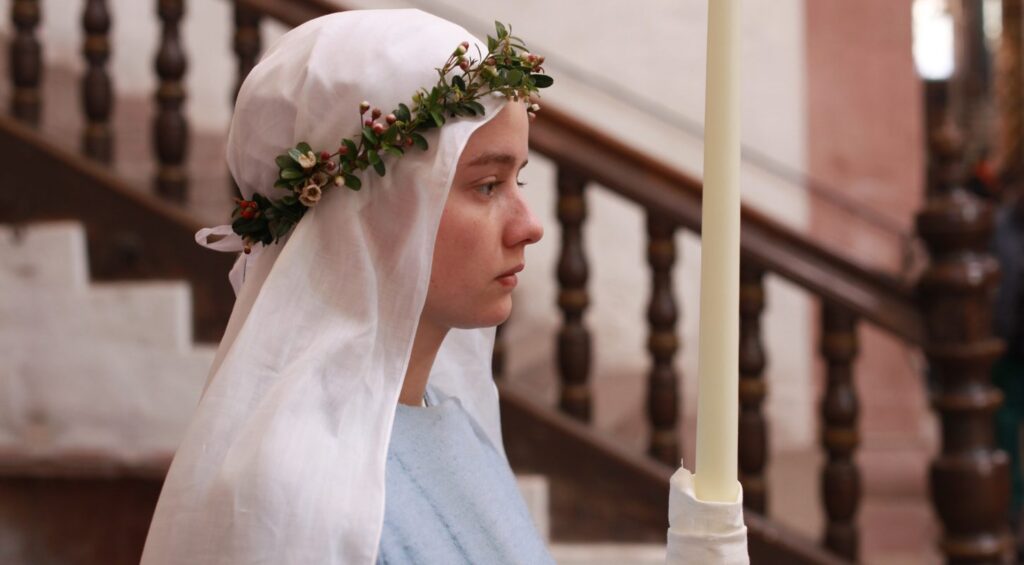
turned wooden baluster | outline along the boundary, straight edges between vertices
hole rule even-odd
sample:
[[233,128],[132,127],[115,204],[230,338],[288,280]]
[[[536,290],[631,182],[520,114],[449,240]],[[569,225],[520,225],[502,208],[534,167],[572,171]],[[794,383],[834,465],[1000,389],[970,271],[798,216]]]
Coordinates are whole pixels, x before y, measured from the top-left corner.
[[560,287],[558,304],[563,314],[563,324],[558,337],[558,363],[562,386],[560,400],[561,410],[582,421],[590,421],[591,401],[588,380],[591,350],[590,335],[583,322],[583,314],[589,302],[586,286],[588,275],[588,267],[584,253],[581,227],[586,215],[584,192],[586,178],[573,171],[560,166],[557,178],[558,194],[557,215],[562,228],[562,246],[557,270]]
[[236,98],[242,83],[256,63],[261,50],[261,39],[259,27],[260,19],[260,14],[251,8],[235,3],[234,19],[235,27],[233,44],[235,53],[237,57],[237,81],[232,96],[232,103]]
[[492,375],[495,380],[499,380],[504,376],[505,354],[505,344],[502,336],[504,324],[496,326],[495,342],[492,357]]
[[998,118],[1000,141],[1000,154],[997,161],[1001,166],[1000,176],[1007,185],[1019,185],[1024,176],[1024,109],[1020,103],[1024,96],[1024,63],[1021,51],[1024,46],[1024,2],[1020,0],[1003,0],[1001,4],[1002,24],[996,70],[997,99],[999,112]]
[[652,429],[649,450],[649,454],[668,465],[678,467],[680,463],[679,442],[677,431],[679,394],[677,376],[673,361],[679,345],[676,329],[678,310],[672,283],[672,271],[676,258],[674,237],[676,226],[663,217],[648,211],[647,222],[648,244],[648,260],[652,274],[652,291],[647,314],[650,330],[648,342],[648,349],[652,358],[652,367],[648,380],[648,393],[647,406]]
[[763,514],[767,513],[767,494],[765,471],[768,456],[767,439],[767,425],[762,408],[767,389],[763,376],[766,360],[761,334],[761,315],[764,308],[763,270],[743,259],[741,263],[739,308],[740,316],[739,354],[739,451],[738,455],[739,477],[743,490],[744,507]]
[[187,178],[184,162],[186,154],[188,137],[188,125],[182,109],[185,98],[185,88],[182,80],[186,69],[186,61],[179,33],[179,23],[184,14],[184,0],[158,0],[158,11],[162,26],[161,42],[156,61],[156,69],[160,80],[156,97],[159,108],[153,129],[155,146],[159,164],[156,180],[156,191],[166,198],[180,202],[186,199]]
[[918,233],[926,243],[931,261],[919,280],[918,293],[926,326],[925,353],[932,373],[938,384],[931,401],[940,418],[942,437],[941,451],[930,467],[931,500],[944,527],[940,544],[948,563],[1001,563],[1011,558],[1015,544],[1006,522],[1010,495],[1010,469],[1007,454],[995,447],[993,415],[1002,403],[1002,395],[991,383],[991,366],[1004,350],[1003,342],[993,335],[992,318],[993,299],[999,275],[998,263],[988,252],[994,220],[992,206],[963,189],[958,136],[947,120],[942,128],[929,130],[930,156],[938,163],[926,204],[915,220]]
[[110,52],[108,37],[111,22],[106,0],[87,0],[82,19],[85,35],[83,54],[88,67],[81,83],[81,92],[83,107],[87,122],[82,141],[82,149],[85,155],[101,162],[108,163],[112,161],[112,134],[110,123],[113,102],[111,80],[106,70],[106,65]]
[[[231,102],[233,107],[239,91],[243,82],[256,63],[262,47],[259,25],[260,13],[235,2],[234,11],[234,19],[235,27],[233,44],[237,60],[237,80],[231,96]],[[242,197],[241,193],[233,177],[229,174],[229,189],[233,197]]]
[[822,444],[827,454],[827,460],[821,476],[821,487],[827,518],[823,544],[831,550],[851,560],[857,560],[859,539],[856,517],[861,497],[860,470],[853,459],[859,442],[858,422],[859,404],[853,380],[853,364],[859,351],[856,333],[857,319],[848,309],[827,302],[823,307],[821,351],[827,364],[826,389],[821,405],[823,428]]
[[42,17],[38,0],[12,0],[12,21],[15,28],[15,33],[11,43],[9,53],[10,75],[13,86],[13,95],[11,101],[11,112],[16,119],[31,125],[38,125],[41,111],[41,98],[40,87],[42,72],[41,46],[34,33]]

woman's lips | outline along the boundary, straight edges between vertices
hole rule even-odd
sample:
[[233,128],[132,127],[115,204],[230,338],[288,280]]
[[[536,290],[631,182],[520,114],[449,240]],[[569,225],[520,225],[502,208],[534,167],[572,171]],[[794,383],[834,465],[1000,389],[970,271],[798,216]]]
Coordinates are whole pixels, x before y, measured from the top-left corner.
[[517,273],[523,270],[524,264],[521,263],[503,273],[496,278],[497,281],[504,286],[511,288],[515,287],[517,284]]

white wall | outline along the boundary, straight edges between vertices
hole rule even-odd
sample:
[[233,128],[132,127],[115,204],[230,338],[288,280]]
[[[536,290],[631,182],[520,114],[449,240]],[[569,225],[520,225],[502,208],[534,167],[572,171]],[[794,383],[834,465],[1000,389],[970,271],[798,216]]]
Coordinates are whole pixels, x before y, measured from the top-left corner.
[[[359,7],[421,7],[458,22],[480,37],[490,31],[493,19],[510,22],[533,50],[546,55],[557,84],[543,98],[595,123],[656,156],[671,161],[694,175],[700,175],[702,152],[699,125],[703,120],[706,1],[702,0],[652,0],[633,2],[479,0],[468,6],[454,0],[359,0],[347,3]],[[645,312],[649,289],[642,211],[597,186],[589,192],[590,218],[584,230],[591,263],[589,326],[594,332],[593,378],[601,390],[617,392],[596,398],[597,425],[614,432],[622,423],[615,408],[625,402],[643,407],[643,380],[647,370]],[[806,170],[803,5],[802,0],[747,0],[743,6],[743,143],[796,170]],[[774,449],[807,447],[814,439],[810,305],[802,294],[781,281],[769,277],[764,333],[769,359],[770,396],[767,403]],[[560,322],[555,305],[554,265],[557,258],[559,235],[554,213],[553,167],[535,154],[525,175],[532,204],[545,221],[548,237],[530,251],[508,337],[509,373],[553,379],[554,335]],[[195,129],[223,129],[230,113],[229,98],[236,66],[231,46],[231,8],[226,0],[190,0],[182,33],[189,63],[187,113]],[[114,83],[120,91],[151,95],[156,81],[152,68],[159,37],[154,1],[111,0]],[[675,274],[677,296],[681,298],[681,350],[679,366],[685,382],[685,413],[695,415],[700,241],[692,234],[679,234],[679,259]],[[807,202],[799,190],[747,163],[743,172],[743,199],[801,230],[807,222]],[[46,59],[81,67],[80,1],[43,0],[44,22],[42,30]],[[632,105],[587,84],[595,80],[626,93]],[[264,46],[282,32],[280,26],[264,23]],[[636,106],[653,99],[671,110],[667,115]],[[697,131],[678,128],[678,121],[697,123]],[[9,0],[0,0],[0,13],[9,13]],[[10,22],[4,18],[0,30],[9,31]]]

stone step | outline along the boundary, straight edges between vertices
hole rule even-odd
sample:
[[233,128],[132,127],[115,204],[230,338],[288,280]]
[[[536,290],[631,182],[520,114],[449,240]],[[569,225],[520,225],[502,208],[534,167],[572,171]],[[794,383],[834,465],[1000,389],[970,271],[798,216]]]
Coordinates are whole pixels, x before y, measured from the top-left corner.
[[55,342],[80,336],[104,337],[111,342],[123,345],[145,345],[168,351],[186,351],[192,347],[191,290],[185,282],[143,281],[96,284],[79,291],[21,285],[6,285],[0,301],[0,325],[18,328],[20,332]]
[[89,271],[85,231],[80,223],[72,221],[36,222],[28,226],[16,228],[0,224],[0,284],[5,288],[15,285],[30,285],[36,288],[50,288],[80,291],[86,289],[89,283]]
[[555,543],[550,546],[551,553],[558,565],[664,565],[666,558],[666,549],[664,545],[656,544],[586,543],[582,544],[566,543]]
[[112,463],[127,464],[170,456],[177,447],[197,403],[215,353],[212,346],[199,346],[183,352],[144,345],[118,343],[103,335],[52,340],[4,326],[0,331],[0,357],[4,360],[0,375],[0,447],[6,458],[45,459],[71,454],[88,453]]
[[53,340],[81,335],[108,336],[111,341],[127,344],[131,343],[184,351],[192,346],[192,309],[191,288],[183,281],[142,281],[89,284],[88,259],[84,230],[81,225],[73,222],[29,224],[16,230],[9,226],[0,226],[0,280],[5,290],[0,297],[0,323]]
[[545,476],[537,474],[518,474],[516,478],[521,493],[536,527],[545,543],[550,541],[550,519],[548,482]]
[[89,284],[86,238],[83,226],[74,222],[43,222],[18,227],[0,226],[0,363],[0,446],[6,463],[47,461],[85,454],[115,465],[166,459],[174,452],[196,405],[216,350],[214,346],[196,346],[192,341],[191,288],[180,281],[148,281]]

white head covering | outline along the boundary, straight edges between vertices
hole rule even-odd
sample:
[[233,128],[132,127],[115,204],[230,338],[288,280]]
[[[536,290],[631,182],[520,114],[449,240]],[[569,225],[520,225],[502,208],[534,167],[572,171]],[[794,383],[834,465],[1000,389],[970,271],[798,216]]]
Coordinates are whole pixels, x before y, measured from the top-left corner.
[[[333,187],[280,244],[256,248],[231,270],[237,300],[200,403],[167,475],[144,551],[142,564],[371,564],[376,560],[384,513],[385,463],[394,415],[428,285],[435,234],[460,154],[471,134],[500,110],[505,98],[486,96],[484,117],[455,119],[427,136],[431,148],[390,161],[386,177],[363,173],[361,192]],[[228,139],[228,164],[246,199],[256,192],[277,198],[283,190],[272,188],[278,172],[274,157],[304,140],[317,150],[334,151],[341,139],[359,132],[359,103],[364,99],[386,112],[437,81],[437,70],[461,42],[481,43],[459,26],[417,10],[348,11],[315,19],[288,32],[268,50],[240,89]],[[494,329],[452,330],[443,343],[430,377],[431,385],[458,399],[503,455],[496,390],[490,368]],[[204,244],[224,250],[240,251],[242,243],[225,225],[196,234]],[[228,235],[214,245],[205,240],[211,235]]]

